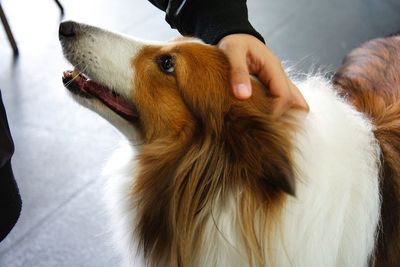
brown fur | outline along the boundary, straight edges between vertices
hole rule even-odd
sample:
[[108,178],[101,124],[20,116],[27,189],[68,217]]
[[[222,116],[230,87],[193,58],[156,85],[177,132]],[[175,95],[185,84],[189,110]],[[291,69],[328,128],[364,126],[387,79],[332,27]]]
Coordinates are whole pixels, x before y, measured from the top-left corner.
[[[138,178],[132,189],[132,194],[137,201],[138,223],[135,231],[140,241],[139,245],[150,266],[191,266],[197,259],[197,252],[204,241],[202,237],[206,221],[210,218],[213,207],[223,205],[229,194],[234,195],[239,220],[237,226],[241,231],[243,241],[247,249],[249,263],[254,266],[263,266],[265,239],[261,240],[255,232],[268,233],[269,229],[255,229],[256,213],[261,226],[273,227],[271,223],[276,220],[287,193],[294,193],[294,173],[291,155],[292,147],[289,134],[294,126],[285,120],[277,122],[272,119],[272,100],[258,84],[253,80],[253,97],[248,101],[239,101],[232,97],[229,82],[229,65],[224,55],[216,47],[187,43],[175,43],[168,47],[151,46],[144,48],[132,63],[137,71],[134,97],[140,116],[140,126],[145,144],[139,156],[140,168]],[[155,62],[158,56],[164,54],[172,55],[175,63],[175,73],[170,75],[161,72]]]
[[334,77],[334,83],[338,86],[340,93],[346,97],[356,106],[358,110],[366,114],[373,122],[376,127],[375,135],[379,142],[383,153],[382,163],[381,190],[382,198],[381,215],[382,219],[375,259],[371,265],[378,267],[389,267],[400,266],[400,37],[394,37],[378,39],[366,43],[353,51],[345,58],[343,66],[339,69]]

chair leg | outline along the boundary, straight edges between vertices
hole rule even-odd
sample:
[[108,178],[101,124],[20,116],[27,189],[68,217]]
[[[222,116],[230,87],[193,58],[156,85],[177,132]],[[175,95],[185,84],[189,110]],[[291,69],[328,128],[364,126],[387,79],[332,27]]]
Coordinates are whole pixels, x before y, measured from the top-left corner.
[[17,45],[14,38],[10,27],[8,23],[7,19],[0,3],[0,18],[1,20],[7,35],[9,41],[12,47],[13,51],[15,55],[19,55],[17,54],[19,53]]
[[62,5],[59,0],[54,0],[59,8],[61,13],[62,16],[64,13],[64,9]]

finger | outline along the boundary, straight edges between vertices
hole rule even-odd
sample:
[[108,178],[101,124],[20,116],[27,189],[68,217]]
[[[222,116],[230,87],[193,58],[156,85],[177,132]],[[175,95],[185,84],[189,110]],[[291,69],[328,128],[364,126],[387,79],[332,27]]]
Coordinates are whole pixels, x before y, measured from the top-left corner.
[[247,99],[251,96],[252,92],[251,87],[249,71],[247,65],[246,52],[238,49],[234,50],[230,50],[226,51],[226,54],[231,67],[231,84],[235,97],[242,100]]
[[265,64],[251,65],[257,69],[251,69],[252,73],[256,75],[263,84],[267,86],[272,96],[277,97],[281,97],[288,96],[290,92],[290,88],[288,83],[288,79],[286,73],[285,73],[279,60],[274,57],[267,56],[264,60]]
[[258,69],[258,73],[254,72],[258,77],[263,84],[267,85],[268,89],[273,97],[275,97],[275,100],[273,113],[273,117],[278,118],[290,108],[292,103],[292,92],[290,86],[289,81],[279,61],[277,62],[269,62],[270,64],[262,66]]
[[294,98],[293,105],[293,107],[301,109],[308,112],[309,110],[309,106],[304,97],[301,93],[299,89],[297,87],[293,82],[289,80],[289,84],[291,88],[292,94]]
[[[286,111],[290,109],[291,105],[291,101],[292,95],[291,95],[288,83],[285,81],[277,82],[280,84],[278,85],[274,85],[275,80],[271,80],[271,87],[273,88],[278,86],[282,88],[280,92],[279,91],[279,96],[276,96],[272,114],[274,119],[277,119],[283,115]],[[282,86],[281,82],[284,82],[286,86]],[[282,90],[286,92],[281,92]]]

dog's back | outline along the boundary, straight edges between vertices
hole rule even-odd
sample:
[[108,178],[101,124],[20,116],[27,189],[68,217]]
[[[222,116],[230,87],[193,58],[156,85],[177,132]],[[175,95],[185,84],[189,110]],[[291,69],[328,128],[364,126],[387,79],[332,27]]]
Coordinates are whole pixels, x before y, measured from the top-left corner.
[[378,244],[374,266],[400,266],[400,139],[400,36],[395,36],[388,38],[376,39],[368,42],[353,51],[345,58],[343,66],[339,69],[334,77],[334,82],[339,89],[341,94],[350,100],[358,110],[367,115],[376,127],[374,132],[382,151],[381,193],[382,197],[381,216],[381,224]]

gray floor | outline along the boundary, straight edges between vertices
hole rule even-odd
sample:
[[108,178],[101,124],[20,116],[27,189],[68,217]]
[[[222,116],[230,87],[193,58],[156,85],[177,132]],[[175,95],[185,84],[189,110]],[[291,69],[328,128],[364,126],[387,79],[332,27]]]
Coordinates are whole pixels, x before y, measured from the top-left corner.
[[[65,92],[61,83],[62,71],[70,67],[62,56],[57,36],[59,17],[58,9],[52,0],[25,1],[21,0],[3,0],[2,3],[20,48],[20,57],[14,60],[4,33],[0,29],[0,87],[2,91],[16,148],[13,164],[24,202],[22,216],[13,231],[0,246],[0,267],[36,266],[40,267],[55,266],[59,267],[84,266],[118,266],[118,258],[110,245],[106,219],[101,202],[101,188],[104,182],[99,174],[102,165],[116,145],[119,136],[114,129],[99,117],[73,103]],[[329,71],[335,69],[349,50],[366,40],[400,30],[400,0],[248,0],[250,16],[254,26],[263,34],[269,44],[282,60],[286,60],[300,71],[307,71],[313,65]],[[122,0],[118,1],[94,0],[63,0],[66,11],[65,19],[73,19],[148,39],[165,40],[177,35],[164,21],[163,14],[144,0]]]

